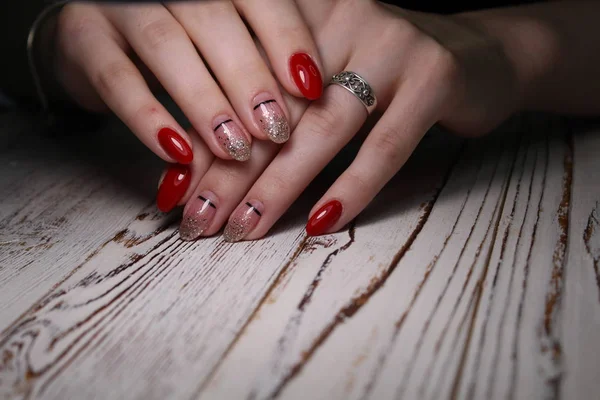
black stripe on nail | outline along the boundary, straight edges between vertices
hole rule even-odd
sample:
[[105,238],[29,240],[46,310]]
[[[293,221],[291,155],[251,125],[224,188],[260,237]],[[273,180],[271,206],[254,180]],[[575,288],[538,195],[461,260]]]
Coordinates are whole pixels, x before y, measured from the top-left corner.
[[254,107],[254,111],[255,110],[263,104],[267,104],[269,103],[276,102],[276,100],[272,99],[270,100],[264,101],[258,104]]
[[212,201],[202,196],[198,196],[198,200],[199,199],[209,204],[212,208],[216,209],[216,207]]
[[246,205],[250,208],[260,217],[262,216],[261,212],[256,209],[257,208],[253,206],[250,202],[246,202]]
[[216,132],[217,129],[223,125],[229,122],[232,122],[232,119],[227,119],[229,120],[224,121],[219,124],[214,128],[214,132]]

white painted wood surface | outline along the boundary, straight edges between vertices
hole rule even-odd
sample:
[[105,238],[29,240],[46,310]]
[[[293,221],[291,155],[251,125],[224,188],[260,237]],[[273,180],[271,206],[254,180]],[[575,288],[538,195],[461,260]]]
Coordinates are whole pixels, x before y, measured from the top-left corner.
[[400,174],[365,211],[342,232],[318,238],[305,238],[303,227],[308,210],[334,172],[323,175],[264,240],[227,245],[218,236],[191,243],[177,240],[178,212],[166,216],[156,211],[152,199],[161,165],[121,127],[112,125],[100,131],[79,130],[55,138],[44,135],[35,122],[13,114],[2,114],[0,124],[0,399],[40,398],[49,399],[270,399],[441,399],[445,398],[476,399],[594,399],[600,392],[600,182],[600,128],[596,125],[531,115],[511,121],[487,138],[464,141],[439,132],[428,136]]

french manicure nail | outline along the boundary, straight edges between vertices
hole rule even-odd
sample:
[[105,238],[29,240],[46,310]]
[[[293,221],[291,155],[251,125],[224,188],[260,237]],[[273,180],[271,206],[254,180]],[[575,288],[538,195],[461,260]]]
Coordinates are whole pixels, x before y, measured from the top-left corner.
[[191,148],[185,140],[176,132],[170,128],[167,127],[160,129],[157,135],[159,143],[165,152],[172,158],[181,164],[188,164],[192,162],[193,158],[193,153]]
[[263,101],[254,107],[254,113],[259,125],[271,140],[276,143],[284,143],[289,139],[290,133],[290,127],[283,111],[276,101],[272,99],[270,100]]
[[216,213],[216,196],[211,191],[203,191],[197,196],[189,201],[185,208],[182,222],[179,231],[181,239],[188,241],[194,240],[202,235],[202,233],[208,229]]
[[337,200],[332,200],[324,205],[315,212],[306,225],[306,231],[309,236],[318,236],[323,234],[333,227],[337,223],[341,216],[343,209],[342,203]]
[[296,85],[305,98],[309,100],[315,100],[321,97],[323,90],[323,83],[321,75],[317,65],[309,55],[305,53],[295,53],[290,58],[289,65],[292,77]]
[[243,131],[237,123],[231,119],[227,119],[217,125],[214,129],[215,134],[220,144],[232,157],[234,159],[238,161],[245,161],[249,159],[251,154],[249,141]]
[[225,241],[230,242],[236,242],[241,240],[247,236],[256,226],[261,218],[264,207],[260,201],[252,200],[238,206],[231,216],[226,227],[225,228],[223,236]]
[[174,164],[169,167],[160,184],[157,196],[157,206],[161,211],[166,212],[171,211],[185,194],[191,182],[191,173],[190,168],[184,165]]

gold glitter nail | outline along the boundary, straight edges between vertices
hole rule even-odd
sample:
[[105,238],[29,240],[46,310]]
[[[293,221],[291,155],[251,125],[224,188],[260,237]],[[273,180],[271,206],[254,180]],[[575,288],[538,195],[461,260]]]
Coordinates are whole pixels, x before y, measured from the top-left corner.
[[237,161],[245,161],[249,159],[251,154],[251,149],[250,144],[241,128],[233,120],[229,119],[218,125],[214,130],[218,140],[222,147]]
[[290,136],[290,128],[287,120],[282,110],[275,100],[269,100],[259,104],[255,108],[255,114],[263,131],[267,134],[272,141],[279,144],[287,141]]
[[235,210],[226,227],[225,228],[223,235],[224,240],[228,242],[236,242],[241,240],[251,232],[258,223],[261,217],[261,212],[252,204],[257,202],[247,202],[241,205]]
[[226,148],[229,153],[235,160],[240,161],[246,161],[250,158],[251,152],[250,147],[247,141],[239,139],[234,139],[227,142]]
[[188,241],[195,240],[205,232],[209,227],[213,219],[216,212],[216,206],[208,197],[213,198],[212,192],[204,192],[197,197],[191,200],[184,213],[184,217],[180,226],[179,234],[181,239]]

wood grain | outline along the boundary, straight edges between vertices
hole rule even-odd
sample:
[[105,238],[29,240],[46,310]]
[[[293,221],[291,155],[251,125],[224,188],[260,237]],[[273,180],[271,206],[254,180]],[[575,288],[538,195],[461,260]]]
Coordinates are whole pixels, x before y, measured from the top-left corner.
[[565,276],[562,319],[564,372],[561,392],[564,398],[578,394],[592,398],[596,397],[599,390],[600,372],[600,348],[594,343],[600,331],[600,287],[598,280],[597,260],[599,259],[597,222],[599,214],[600,192],[600,180],[597,175],[600,170],[600,128],[577,124],[572,128],[574,132],[574,167],[572,187],[572,205],[569,221],[569,235],[567,264]]
[[[0,214],[0,398],[202,398],[328,398],[358,399],[433,398],[594,398],[600,387],[596,339],[600,321],[600,185],[593,175],[600,165],[600,141],[597,126],[550,117],[526,116],[508,122],[497,133],[477,140],[461,140],[436,131],[427,136],[405,168],[359,217],[338,234],[306,239],[303,229],[306,213],[331,176],[324,175],[264,240],[227,245],[218,236],[187,244],[177,238],[178,213],[166,215],[155,211],[152,199],[160,164],[119,126],[57,138],[44,136],[32,122],[11,114],[0,116],[0,133],[11,137],[0,149],[0,189],[4,194]],[[116,154],[106,143],[123,142]]]

